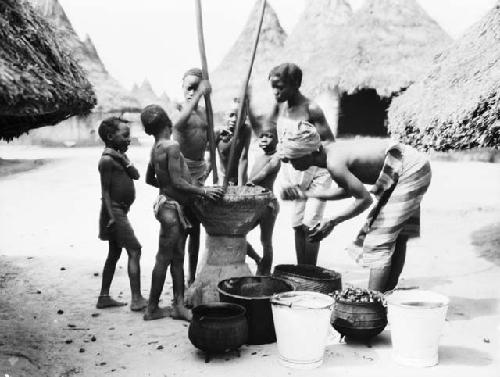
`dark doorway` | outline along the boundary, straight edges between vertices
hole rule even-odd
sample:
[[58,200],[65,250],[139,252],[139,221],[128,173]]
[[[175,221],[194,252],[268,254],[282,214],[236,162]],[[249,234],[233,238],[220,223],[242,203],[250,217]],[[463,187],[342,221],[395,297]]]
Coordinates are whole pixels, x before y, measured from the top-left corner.
[[339,136],[361,135],[370,136],[388,136],[387,126],[386,128],[387,110],[390,104],[390,98],[381,98],[374,89],[363,89],[351,95],[344,93],[341,96],[340,101],[338,131]]

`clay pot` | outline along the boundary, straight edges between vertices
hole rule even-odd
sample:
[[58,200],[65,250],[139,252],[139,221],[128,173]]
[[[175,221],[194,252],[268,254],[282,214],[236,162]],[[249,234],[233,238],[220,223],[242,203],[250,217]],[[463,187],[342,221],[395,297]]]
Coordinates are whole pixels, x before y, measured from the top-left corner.
[[248,344],[266,344],[276,342],[276,335],[274,325],[270,299],[275,294],[294,290],[293,286],[284,280],[272,277],[237,277],[220,281],[217,287],[221,301],[226,302],[234,303],[245,307],[248,321]]
[[387,324],[387,312],[385,307],[379,302],[343,302],[337,299],[334,304],[334,308],[332,318],[332,325],[340,334],[346,337],[356,339],[363,340],[371,338],[383,331]]
[[192,344],[199,349],[205,352],[208,360],[209,355],[238,349],[239,347],[247,342],[248,334],[248,328],[245,308],[239,305],[228,303],[210,303],[196,306],[192,311],[193,317],[188,330],[188,336]]

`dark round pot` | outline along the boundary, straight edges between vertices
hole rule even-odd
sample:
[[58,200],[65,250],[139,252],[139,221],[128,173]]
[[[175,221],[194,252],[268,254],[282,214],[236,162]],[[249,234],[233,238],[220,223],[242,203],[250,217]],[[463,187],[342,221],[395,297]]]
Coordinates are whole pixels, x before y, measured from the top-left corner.
[[239,347],[247,342],[248,334],[248,328],[245,308],[239,305],[227,303],[210,303],[196,306],[192,311],[193,317],[188,330],[188,336],[192,344],[196,347],[209,354],[221,353],[226,351],[238,349]]
[[234,303],[245,307],[248,321],[248,344],[266,344],[276,342],[276,337],[270,300],[273,294],[294,290],[293,286],[289,283],[281,279],[270,277],[238,277],[220,281],[217,287],[221,301],[226,302]]
[[332,318],[332,325],[340,334],[346,337],[356,339],[363,340],[371,338],[383,331],[387,324],[387,312],[385,307],[379,302],[343,302],[339,300],[335,300]]

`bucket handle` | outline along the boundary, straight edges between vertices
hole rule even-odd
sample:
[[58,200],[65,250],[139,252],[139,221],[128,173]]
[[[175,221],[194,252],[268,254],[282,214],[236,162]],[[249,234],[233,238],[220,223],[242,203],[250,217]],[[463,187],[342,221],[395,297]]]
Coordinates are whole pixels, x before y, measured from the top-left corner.
[[[272,305],[283,306],[290,308],[292,308],[294,307],[293,303],[290,303],[288,304],[277,301],[272,301],[271,303]],[[314,308],[317,309],[332,309],[334,305],[335,304],[331,304],[324,307],[318,308]]]

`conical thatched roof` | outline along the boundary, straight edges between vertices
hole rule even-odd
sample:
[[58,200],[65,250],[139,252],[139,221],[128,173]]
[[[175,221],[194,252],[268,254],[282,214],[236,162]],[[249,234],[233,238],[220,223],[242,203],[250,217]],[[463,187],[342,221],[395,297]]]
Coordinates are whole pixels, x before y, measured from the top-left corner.
[[[242,83],[246,76],[252,48],[260,10],[260,1],[258,1],[251,12],[246,25],[240,35],[220,64],[209,77],[213,87],[214,110],[218,112],[224,112],[234,98],[240,95]],[[266,7],[258,45],[252,73],[251,83],[253,91],[253,104],[257,112],[267,112],[272,94],[267,81],[267,74],[274,65],[275,57],[284,45],[286,34],[282,27],[274,10],[268,2]]]
[[137,99],[142,109],[143,108],[152,104],[157,104],[163,107],[168,114],[171,114],[174,108],[174,105],[166,93],[164,92],[160,97],[155,93],[149,80],[145,79],[141,85],[134,84],[130,95]]
[[62,37],[68,44],[74,56],[87,73],[90,81],[94,87],[97,95],[99,109],[104,112],[115,111],[134,110],[138,111],[140,106],[137,100],[130,96],[124,87],[108,73],[98,54],[96,49],[91,39],[87,36],[85,41],[81,41],[76,33],[58,0],[30,0],[40,12],[52,22]]
[[88,114],[96,103],[94,92],[83,71],[72,58],[68,49],[49,24],[25,1],[15,0],[1,0],[0,5],[0,139],[10,140],[32,129],[57,123],[71,116]]
[[376,90],[379,96],[388,97],[407,87],[422,75],[431,62],[434,55],[440,51],[451,42],[450,38],[438,24],[417,4],[416,0],[366,0],[362,7],[354,14],[352,20],[339,38],[338,43],[332,43],[330,49],[322,48],[312,58],[316,72],[323,75],[320,86],[331,87],[338,85],[339,91],[351,93],[363,88],[371,88]]
[[498,147],[500,143],[500,1],[485,17],[472,27],[435,60],[433,65],[422,80],[413,85],[402,95],[394,100],[389,110],[389,128],[392,134],[406,142],[425,149],[445,150],[454,149],[466,149],[476,147]]
[[341,37],[345,36],[344,28],[352,16],[352,9],[346,0],[306,0],[305,7],[292,31],[286,41],[284,47],[279,56],[276,63],[290,62],[299,65],[303,71],[303,78],[302,91],[309,92],[312,87],[318,86],[324,77],[325,69],[333,69],[332,64],[339,60],[338,56],[340,51],[336,48]]
[[140,86],[134,85],[131,92],[131,95],[136,98],[139,102],[142,108],[147,106],[151,104],[159,104],[159,98],[154,91],[149,81],[146,78]]

